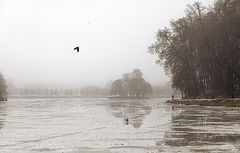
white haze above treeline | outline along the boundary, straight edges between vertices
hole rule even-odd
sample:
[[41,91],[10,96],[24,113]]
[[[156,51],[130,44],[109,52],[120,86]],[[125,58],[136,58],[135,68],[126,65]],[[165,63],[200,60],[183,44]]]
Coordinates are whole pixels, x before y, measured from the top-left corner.
[[[131,71],[135,68],[139,68],[143,73],[143,77],[152,84],[165,84],[170,80],[159,65],[155,64],[156,57],[146,52],[148,47],[154,40],[155,35],[158,30],[168,25],[171,19],[176,19],[184,15],[184,11],[187,4],[195,2],[192,0],[169,0],[167,1],[159,0],[60,0],[1,0],[0,3],[0,71],[4,74],[5,78],[18,87],[28,86],[33,85],[38,86],[75,87],[90,85],[104,86],[110,81],[120,77],[123,74]],[[200,0],[205,5],[212,4],[214,0]],[[72,49],[79,45],[81,51],[78,53]]]

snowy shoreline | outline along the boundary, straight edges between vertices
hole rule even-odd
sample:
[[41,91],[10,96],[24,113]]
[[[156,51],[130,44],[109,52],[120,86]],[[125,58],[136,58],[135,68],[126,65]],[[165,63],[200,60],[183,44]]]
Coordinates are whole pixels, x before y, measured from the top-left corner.
[[219,106],[236,107],[240,107],[240,98],[226,98],[224,99],[178,99],[168,100],[167,103],[176,104],[192,105],[209,106]]

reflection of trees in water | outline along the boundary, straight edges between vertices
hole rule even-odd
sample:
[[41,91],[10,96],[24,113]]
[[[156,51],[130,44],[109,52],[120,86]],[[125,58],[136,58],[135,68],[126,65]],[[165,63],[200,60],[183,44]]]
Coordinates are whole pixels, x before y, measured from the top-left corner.
[[122,101],[114,101],[110,102],[110,108],[112,113],[115,117],[124,119],[128,119],[128,124],[132,124],[134,128],[139,128],[142,124],[144,117],[150,113],[152,108],[146,104],[148,103],[142,100],[124,100]]
[[5,112],[4,111],[6,102],[4,101],[0,101],[0,129],[4,126],[5,118],[4,120]]
[[[227,142],[234,143],[233,141],[240,139],[240,133],[238,134],[234,133],[234,131],[223,131],[223,133],[218,133],[211,128],[215,126],[231,126],[239,122],[240,118],[239,113],[232,114],[234,113],[227,114],[222,111],[224,110],[214,110],[204,111],[201,109],[194,110],[183,110],[182,112],[172,115],[172,122],[170,128],[170,130],[165,133],[165,137],[164,144],[168,146],[174,147],[185,146],[190,146],[213,145],[217,145],[222,144]],[[202,129],[198,129],[199,126]]]

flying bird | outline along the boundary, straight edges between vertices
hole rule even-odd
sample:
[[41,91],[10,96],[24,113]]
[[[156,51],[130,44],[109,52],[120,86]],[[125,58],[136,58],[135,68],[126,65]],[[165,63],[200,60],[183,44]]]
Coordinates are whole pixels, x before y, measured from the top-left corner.
[[76,52],[79,52],[79,46],[78,46],[73,49],[78,51]]

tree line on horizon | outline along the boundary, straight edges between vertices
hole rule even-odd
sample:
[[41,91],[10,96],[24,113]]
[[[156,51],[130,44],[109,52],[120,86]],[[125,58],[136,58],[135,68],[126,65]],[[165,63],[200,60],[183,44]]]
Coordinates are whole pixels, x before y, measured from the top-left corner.
[[102,97],[107,96],[108,90],[107,88],[95,86],[83,86],[85,87],[77,88],[57,88],[33,87],[15,88],[10,87],[9,92],[9,96],[74,96],[93,97]]
[[[90,85],[77,88],[67,88],[51,87],[47,87],[43,85],[31,85],[23,87],[16,87],[12,81],[4,81],[4,86],[0,86],[0,89],[7,89],[4,94],[8,93],[8,96],[13,97],[22,97],[26,96],[33,97],[46,97],[44,96],[53,97],[65,97],[63,96],[70,97],[106,97],[110,95],[129,96],[136,97],[143,96],[151,94],[151,97],[170,97],[173,93],[177,93],[172,90],[169,84],[161,84],[163,85],[157,84],[152,86],[144,80],[142,72],[138,69],[133,69],[132,73],[128,73],[124,74],[122,78],[114,81],[109,81],[106,85],[102,87],[103,86]],[[1,80],[0,83],[1,85]]]
[[180,90],[183,98],[195,98],[200,97],[204,98],[227,97],[240,97],[240,0],[217,0],[212,6],[206,7],[199,2],[187,6],[185,16],[176,20],[170,22],[170,26],[160,30],[157,33],[155,42],[149,47],[149,52],[158,56],[157,63],[163,65],[166,72],[171,78],[172,88]]
[[[105,97],[109,95],[110,94],[111,86],[111,85],[105,87],[95,86],[86,86],[79,88],[67,88],[69,89],[63,88],[54,88],[40,87],[32,86],[20,88],[12,87],[14,86],[10,85],[8,87],[8,96],[34,96],[68,96],[97,97]],[[151,95],[153,97],[170,97],[174,92],[168,84],[164,85],[153,85],[152,88],[153,91]]]

